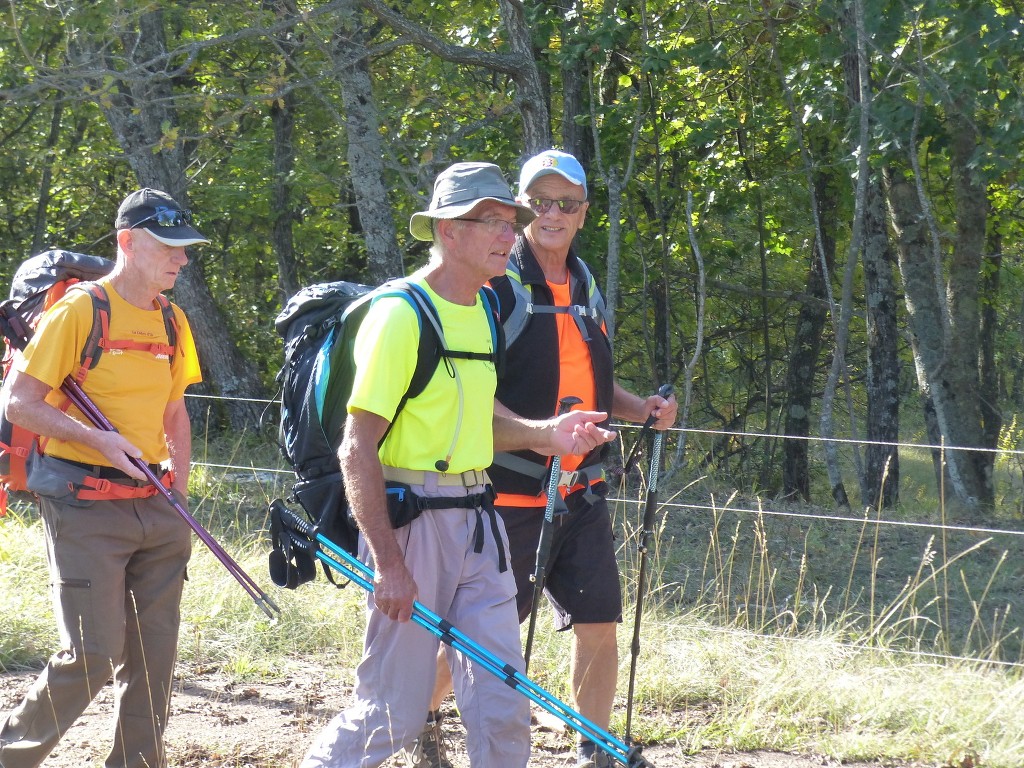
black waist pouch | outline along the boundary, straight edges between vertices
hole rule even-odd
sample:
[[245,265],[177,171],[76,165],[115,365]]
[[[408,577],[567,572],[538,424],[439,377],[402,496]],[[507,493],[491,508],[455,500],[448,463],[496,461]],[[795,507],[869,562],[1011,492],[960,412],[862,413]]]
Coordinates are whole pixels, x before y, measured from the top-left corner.
[[386,481],[385,486],[389,518],[393,529],[397,529],[409,524],[422,514],[423,508],[419,503],[421,498],[413,493],[409,485],[395,481]]
[[386,496],[391,527],[397,529],[409,524],[421,515],[425,509],[449,509],[456,508],[471,509],[479,507],[491,507],[495,496],[492,486],[488,485],[483,492],[471,493],[464,496],[450,497],[426,497],[415,494],[407,484],[389,480],[385,482]]

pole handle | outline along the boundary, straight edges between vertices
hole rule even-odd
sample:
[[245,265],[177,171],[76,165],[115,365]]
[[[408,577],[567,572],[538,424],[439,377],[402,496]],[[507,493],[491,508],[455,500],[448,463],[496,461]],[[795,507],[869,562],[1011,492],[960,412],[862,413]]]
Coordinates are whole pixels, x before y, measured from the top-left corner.
[[[640,433],[636,441],[632,447],[623,466],[623,470],[624,474],[628,474],[633,468],[639,456],[639,450],[643,440],[646,435],[651,429],[657,418],[651,413],[641,428]],[[659,387],[657,394],[664,399],[668,399],[673,394],[674,390],[673,385],[665,383]]]

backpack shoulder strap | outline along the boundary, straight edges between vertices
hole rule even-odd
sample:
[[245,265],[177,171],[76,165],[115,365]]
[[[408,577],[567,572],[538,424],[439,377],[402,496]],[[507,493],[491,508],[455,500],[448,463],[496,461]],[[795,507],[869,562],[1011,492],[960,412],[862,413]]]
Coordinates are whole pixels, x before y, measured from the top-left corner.
[[[532,286],[523,283],[519,268],[515,260],[511,258],[506,269],[506,274],[512,287],[515,298],[515,304],[504,324],[505,344],[510,347],[520,336],[534,314],[571,314],[584,340],[590,342],[590,337],[583,320],[587,316],[599,324],[604,324],[606,310],[602,295],[598,289],[595,278],[583,260],[576,259],[581,268],[583,280],[586,286],[587,304],[564,306],[538,305],[534,303]],[[572,285],[577,279],[570,269],[570,296],[573,296]]]
[[421,286],[403,278],[385,283],[379,295],[391,295],[403,297],[415,311],[418,319],[420,332],[416,366],[409,386],[396,411],[396,417],[408,400],[421,394],[428,384],[441,360],[461,359],[491,361],[499,372],[503,366],[504,352],[503,332],[498,318],[498,299],[493,290],[486,286],[481,288],[479,295],[482,306],[486,313],[491,334],[493,352],[487,353],[453,350],[448,347],[438,313],[429,295]]
[[178,325],[172,304],[168,298],[162,294],[157,294],[157,299],[163,318],[169,351],[168,356],[169,361],[172,365],[177,347],[178,335]]
[[80,356],[80,366],[74,377],[78,383],[82,384],[88,372],[97,365],[104,348],[105,342],[109,337],[110,303],[106,290],[96,282],[77,283],[73,288],[88,292],[91,298],[93,313],[92,325]]
[[528,285],[523,284],[518,264],[515,259],[510,259],[506,268],[506,275],[512,288],[515,300],[510,313],[503,324],[506,345],[510,346],[518,339],[534,311],[532,288]]
[[506,338],[503,326],[500,320],[500,302],[495,290],[488,285],[484,285],[480,291],[480,298],[487,315],[492,338],[493,360],[497,377],[501,379],[504,374],[506,351]]

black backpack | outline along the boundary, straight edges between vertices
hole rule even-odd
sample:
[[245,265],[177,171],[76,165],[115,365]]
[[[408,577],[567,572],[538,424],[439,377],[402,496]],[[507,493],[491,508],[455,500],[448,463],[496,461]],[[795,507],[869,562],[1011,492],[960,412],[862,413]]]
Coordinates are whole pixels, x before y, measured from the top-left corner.
[[[446,348],[438,314],[425,290],[404,279],[390,281],[377,288],[344,281],[319,284],[302,289],[289,300],[275,321],[275,327],[284,340],[284,364],[276,378],[281,390],[278,444],[284,458],[293,468],[296,478],[288,501],[298,504],[316,527],[312,538],[320,533],[353,555],[357,552],[358,530],[350,515],[336,449],[341,440],[355,368],[353,348],[357,330],[373,299],[383,296],[399,296],[408,301],[420,317],[420,333],[416,367],[408,389],[397,408],[392,424],[407,401],[423,392],[442,358],[487,359],[494,363],[500,376],[505,346],[498,316],[497,297],[488,286],[478,292],[491,326],[493,355],[453,351]],[[275,504],[270,505],[272,550],[269,556],[270,577],[279,586],[294,588],[315,578],[315,547],[294,545],[294,532],[285,530]],[[325,565],[324,572],[333,583],[332,571]]]

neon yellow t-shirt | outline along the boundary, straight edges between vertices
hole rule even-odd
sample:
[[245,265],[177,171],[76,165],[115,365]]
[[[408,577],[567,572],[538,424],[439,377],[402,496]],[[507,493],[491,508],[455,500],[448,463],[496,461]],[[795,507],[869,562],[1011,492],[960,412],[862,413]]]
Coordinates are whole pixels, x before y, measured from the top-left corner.
[[[184,313],[174,305],[178,329],[177,349],[173,364],[146,351],[125,349],[117,354],[103,352],[97,365],[86,376],[83,389],[104,415],[127,439],[141,450],[146,463],[160,463],[169,457],[164,430],[163,419],[167,404],[183,397],[186,387],[201,380],[199,362],[190,328]],[[67,398],[58,390],[65,377],[74,374],[80,366],[80,355],[93,322],[92,298],[86,291],[71,291],[42,316],[34,338],[17,364],[17,369],[53,387],[46,401],[60,408]],[[137,340],[144,343],[166,343],[167,337],[162,313],[159,308],[144,310],[131,305],[119,296],[107,280],[102,280],[111,304],[109,338],[113,340]],[[44,451],[56,457],[93,464],[108,464],[103,455],[79,443],[48,439]],[[67,413],[83,422],[90,423],[73,405]]]
[[[459,375],[453,377],[443,359],[422,394],[408,401],[396,419],[393,415],[413,376],[420,334],[416,311],[404,297],[383,297],[375,300],[361,323],[353,346],[356,365],[353,388],[347,407],[370,412],[395,421],[378,454],[383,464],[407,469],[435,471],[437,462],[450,456],[448,473],[456,473],[489,467],[493,457],[492,417],[496,378],[493,362],[459,359],[447,361]],[[446,301],[433,292],[423,279],[411,281],[424,288],[436,308],[449,350],[490,353],[493,347],[489,323],[478,296],[473,306],[462,306]]]

